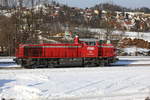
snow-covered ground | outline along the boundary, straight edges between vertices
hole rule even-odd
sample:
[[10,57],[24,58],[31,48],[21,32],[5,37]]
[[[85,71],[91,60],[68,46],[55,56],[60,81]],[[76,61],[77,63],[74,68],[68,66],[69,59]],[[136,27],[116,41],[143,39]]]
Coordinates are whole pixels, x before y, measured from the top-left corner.
[[[132,39],[136,38],[143,39],[150,42],[150,33],[149,35],[150,32],[129,32],[127,31],[123,33],[124,32],[120,31],[116,30],[115,32],[114,30],[112,34],[118,34],[118,35],[122,34],[124,36],[122,37],[132,38]],[[98,33],[102,35],[106,32],[106,30],[97,28],[89,28],[88,30],[92,32],[94,32]]]
[[[115,66],[117,67],[97,67],[91,68],[93,67],[87,68],[64,68],[42,69],[25,69],[7,70],[1,69],[0,72],[0,98],[5,98],[9,99],[11,98],[17,100],[143,100],[148,96],[150,96],[150,66],[140,66],[124,67],[126,66],[119,67]],[[123,61],[127,60],[129,61],[140,62],[142,63],[149,62],[150,58],[150,57],[118,57]]]
[[140,53],[149,52],[150,50],[149,49],[139,48],[132,46],[134,47],[123,48],[123,52],[124,51],[129,54],[134,54],[136,52],[142,52]]
[[131,65],[139,65],[137,66],[142,65],[150,65],[150,57],[148,56],[118,56],[119,60],[120,61],[116,61],[118,62],[111,64],[114,65],[119,66],[117,65],[121,66],[120,65],[126,66]]
[[12,60],[16,57],[0,57],[0,68],[5,67],[9,68],[12,67],[21,67],[21,66],[16,64],[14,60]]
[[16,57],[0,57],[0,63],[3,62],[15,62],[12,60]]
[[[150,95],[150,67],[112,67],[109,67],[105,68],[82,68],[60,69],[38,69],[30,70],[1,70],[0,73],[0,97],[3,98],[14,98],[18,100],[45,100],[49,99],[54,100],[54,99],[59,100],[66,100],[66,99],[70,100],[74,98],[82,99],[87,100],[88,98],[92,98],[89,100],[98,100],[102,97],[102,100],[114,100],[117,98],[121,100],[144,100],[144,98]],[[125,99],[120,99],[118,98],[123,98]]]

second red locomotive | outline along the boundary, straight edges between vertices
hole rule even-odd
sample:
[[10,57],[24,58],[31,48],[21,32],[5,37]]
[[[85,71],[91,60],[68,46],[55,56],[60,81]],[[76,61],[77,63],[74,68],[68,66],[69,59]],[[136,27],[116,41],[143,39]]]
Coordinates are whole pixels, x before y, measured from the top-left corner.
[[83,66],[87,66],[90,64],[94,64],[97,66],[101,66],[115,62],[117,60],[116,55],[116,51],[115,47],[111,44],[109,43],[105,43],[105,44],[99,41],[80,41],[77,35],[74,40],[74,43],[70,43],[64,44],[65,43],[53,44],[24,44],[20,45],[18,49],[16,51],[16,57],[15,61],[19,64],[26,68],[46,67],[53,67],[60,64],[60,63],[64,61],[62,60],[69,59],[68,61],[73,61],[76,59],[81,59],[82,65]]

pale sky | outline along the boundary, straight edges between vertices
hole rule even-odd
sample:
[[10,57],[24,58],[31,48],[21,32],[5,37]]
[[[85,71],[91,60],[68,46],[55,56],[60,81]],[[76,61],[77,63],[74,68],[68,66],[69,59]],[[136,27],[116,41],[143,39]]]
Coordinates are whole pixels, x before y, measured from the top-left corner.
[[70,6],[79,7],[81,8],[90,7],[96,4],[101,3],[105,3],[103,2],[107,3],[105,2],[110,3],[116,4],[129,8],[135,8],[142,7],[146,7],[150,8],[150,0],[54,0],[64,4],[66,4]]

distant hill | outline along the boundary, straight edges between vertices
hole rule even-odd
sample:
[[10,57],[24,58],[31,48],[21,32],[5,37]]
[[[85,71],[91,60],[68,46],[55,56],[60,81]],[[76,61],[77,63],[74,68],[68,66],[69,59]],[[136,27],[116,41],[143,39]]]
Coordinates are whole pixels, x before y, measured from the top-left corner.
[[93,9],[102,9],[110,11],[127,11],[127,12],[131,11],[135,12],[133,11],[139,12],[150,13],[150,8],[145,7],[133,9],[128,8],[124,7],[114,4],[106,3],[102,3],[104,4],[100,4],[93,6],[95,7],[90,7]]
[[132,11],[132,9],[131,9],[117,5],[108,3],[102,3],[104,4],[100,4],[93,6],[95,7],[91,7],[94,9],[102,9],[110,11]]
[[142,8],[135,9],[135,11],[143,12],[146,13],[150,13],[150,9],[146,7],[142,7]]

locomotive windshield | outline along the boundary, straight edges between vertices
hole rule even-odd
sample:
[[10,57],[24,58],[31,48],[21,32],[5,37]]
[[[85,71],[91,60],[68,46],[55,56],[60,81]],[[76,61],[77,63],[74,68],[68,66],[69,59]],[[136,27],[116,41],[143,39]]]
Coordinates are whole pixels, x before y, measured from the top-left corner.
[[96,42],[95,41],[91,41],[87,42],[87,40],[85,43],[90,46],[95,46],[96,44]]
[[96,45],[96,41],[99,41],[96,39],[80,39],[81,41],[90,46],[95,46]]

